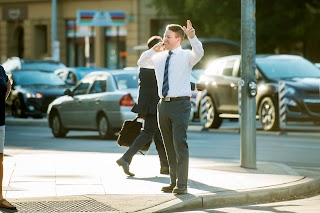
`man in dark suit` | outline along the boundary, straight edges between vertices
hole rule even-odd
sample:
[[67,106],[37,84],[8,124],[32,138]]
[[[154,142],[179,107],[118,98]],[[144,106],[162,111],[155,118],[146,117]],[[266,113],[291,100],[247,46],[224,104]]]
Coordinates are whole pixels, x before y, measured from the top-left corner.
[[[147,144],[154,138],[156,148],[159,156],[160,162],[160,174],[169,174],[169,167],[166,153],[160,130],[158,126],[157,117],[157,105],[159,101],[158,90],[156,78],[155,74],[154,69],[144,68],[140,67],[139,78],[139,90],[138,103],[136,103],[132,109],[133,112],[138,113],[139,117],[144,118],[144,128],[127,151],[121,158],[116,161],[118,165],[122,167],[125,173],[130,176],[134,176],[134,174],[129,170],[129,166],[131,162],[134,155],[143,147]],[[162,41],[162,38],[159,36],[152,36],[148,41],[148,49],[152,48],[154,45]],[[196,85],[198,90],[202,90],[204,88],[203,85],[197,84],[191,82],[191,89],[195,90]]]
[[[138,151],[153,139],[159,156],[160,162],[160,174],[169,174],[169,168],[166,154],[160,131],[158,126],[157,119],[157,105],[159,101],[158,91],[156,79],[155,74],[153,69],[145,68],[140,68],[139,77],[139,90],[138,103],[136,103],[132,109],[133,112],[138,113],[138,115],[144,119],[144,128],[127,151],[121,158],[117,160],[118,165],[122,166],[125,173],[130,176],[134,176],[134,174],[130,172],[129,167],[133,157]],[[148,41],[148,47],[151,48],[158,42],[162,41],[162,38],[159,36],[152,36]]]

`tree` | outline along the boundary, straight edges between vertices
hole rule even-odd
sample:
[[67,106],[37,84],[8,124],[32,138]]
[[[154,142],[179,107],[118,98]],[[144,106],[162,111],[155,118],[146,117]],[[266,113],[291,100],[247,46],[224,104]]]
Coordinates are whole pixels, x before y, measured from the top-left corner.
[[[256,0],[256,25],[257,47],[257,53],[293,53],[307,55],[312,59],[318,58],[320,61],[320,52],[310,55],[309,53],[313,47],[320,50],[319,31],[316,27],[320,19],[320,0]],[[186,20],[190,19],[195,27],[198,37],[217,37],[240,41],[241,37],[241,0],[160,0],[153,0],[152,5],[156,7],[159,14],[167,13],[176,17],[178,23],[184,25]]]

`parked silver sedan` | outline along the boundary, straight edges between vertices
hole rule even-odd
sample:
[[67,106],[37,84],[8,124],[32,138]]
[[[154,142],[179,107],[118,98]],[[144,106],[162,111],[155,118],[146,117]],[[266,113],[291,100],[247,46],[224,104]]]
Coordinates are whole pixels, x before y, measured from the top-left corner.
[[101,138],[106,138],[114,135],[115,132],[119,131],[124,121],[125,120],[134,118],[137,115],[131,111],[137,97],[138,91],[138,69],[133,70],[124,70],[98,71],[92,72],[87,75],[80,81],[78,83],[73,90],[67,89],[64,96],[57,98],[50,104],[47,112],[48,114],[48,122],[54,136],[57,137],[65,137],[69,130],[89,130],[98,131]]

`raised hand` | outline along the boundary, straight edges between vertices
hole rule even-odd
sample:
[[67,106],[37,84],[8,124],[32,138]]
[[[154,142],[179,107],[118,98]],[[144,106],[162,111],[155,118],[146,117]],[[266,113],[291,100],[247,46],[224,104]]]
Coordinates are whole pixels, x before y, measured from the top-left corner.
[[187,20],[187,27],[183,26],[183,29],[185,33],[189,38],[193,38],[195,35],[195,30],[192,26],[192,24],[190,20]]
[[162,41],[158,43],[153,46],[152,48],[154,51],[159,52],[164,51],[165,47],[164,49],[164,44]]

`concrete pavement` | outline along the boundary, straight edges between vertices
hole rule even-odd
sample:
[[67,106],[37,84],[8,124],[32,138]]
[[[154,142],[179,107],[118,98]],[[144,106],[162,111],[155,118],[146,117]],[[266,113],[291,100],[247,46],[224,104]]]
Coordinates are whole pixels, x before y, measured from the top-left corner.
[[[32,151],[32,154],[14,154],[20,152],[16,149],[5,148],[5,156],[4,163],[5,171],[3,184],[4,188],[4,196],[18,207],[18,212],[172,212],[255,204],[272,202],[308,196],[320,192],[320,170],[311,171],[299,169],[294,169],[283,164],[278,164],[267,162],[257,162],[257,169],[247,169],[240,167],[240,163],[236,161],[218,159],[202,160],[191,158],[190,163],[188,190],[188,194],[184,195],[161,193],[161,187],[169,183],[169,176],[159,174],[160,167],[158,157],[153,155],[135,155],[129,169],[137,175],[133,177],[127,177],[115,162],[122,154],[113,154],[65,152],[43,151]],[[21,125],[44,125],[43,120],[35,121],[27,119],[26,122],[21,121]],[[6,125],[13,125],[10,120]],[[3,212],[11,212],[0,209]]]
[[17,205],[19,212],[133,212],[169,212],[208,208],[215,208],[240,205],[271,202],[296,198],[320,192],[320,173],[311,173],[307,176],[285,165],[265,162],[258,162],[256,170],[246,169],[239,166],[239,162],[224,160],[208,160],[190,159],[190,169],[187,195],[175,195],[161,192],[161,187],[169,183],[169,176],[159,174],[159,164],[158,157],[153,155],[135,155],[130,169],[137,175],[133,177],[127,177],[115,161],[122,155],[118,154],[85,153],[68,153],[56,154],[52,152],[40,153],[27,155],[6,156],[4,163],[5,170],[4,183],[4,194],[7,199]]

